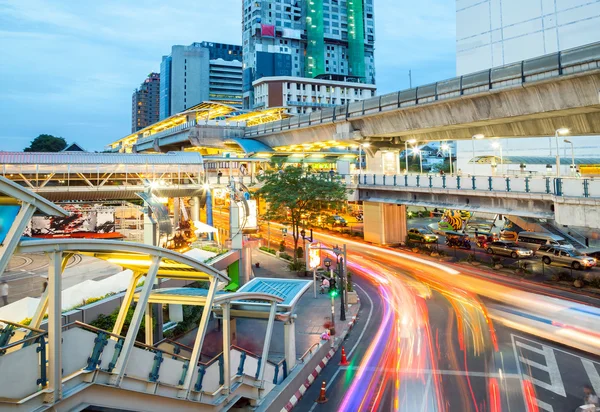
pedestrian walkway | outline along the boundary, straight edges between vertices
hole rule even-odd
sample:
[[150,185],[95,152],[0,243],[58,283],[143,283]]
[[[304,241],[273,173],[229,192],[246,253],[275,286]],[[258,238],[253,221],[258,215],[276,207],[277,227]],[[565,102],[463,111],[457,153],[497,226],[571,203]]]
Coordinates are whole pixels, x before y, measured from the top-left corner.
[[[331,320],[331,300],[328,294],[318,294],[315,300],[312,288],[300,300],[296,307],[296,349],[297,357],[302,356],[311,346],[321,341],[321,336],[325,331]],[[261,320],[245,319],[236,319],[235,336],[232,340],[233,344],[245,350],[259,354],[262,349],[266,328],[266,322]],[[254,277],[280,278],[299,279],[295,272],[291,272],[287,269],[288,264],[284,261],[255,249],[252,253],[253,269]],[[218,355],[222,350],[222,333],[218,322],[214,319],[209,325],[209,329],[202,349],[203,359]],[[269,359],[274,362],[278,362],[284,358],[284,338],[283,323],[276,321],[273,333]],[[336,336],[342,336],[343,331],[349,329],[349,324],[358,311],[359,305],[350,305],[345,322],[340,322],[340,300],[336,297],[335,306]],[[192,346],[196,335],[195,330],[175,340],[188,346]],[[253,264],[257,262],[261,265],[258,268]]]

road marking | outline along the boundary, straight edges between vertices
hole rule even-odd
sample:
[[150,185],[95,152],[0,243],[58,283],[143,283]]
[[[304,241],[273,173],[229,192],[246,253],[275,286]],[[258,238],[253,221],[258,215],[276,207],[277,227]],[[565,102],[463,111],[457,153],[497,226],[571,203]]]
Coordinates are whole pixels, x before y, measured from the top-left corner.
[[581,360],[589,378],[591,386],[592,386],[596,394],[600,393],[600,376],[593,362],[587,359],[581,358]]
[[353,353],[362,339],[365,333],[367,325],[369,325],[371,317],[372,317],[373,309],[374,305],[372,300],[369,295],[363,288],[358,285],[354,285],[358,288],[366,295],[370,303],[370,310],[364,326],[362,331],[358,338],[358,339],[352,348],[348,353],[347,357],[351,357]]
[[554,411],[553,407],[549,404],[542,401],[538,399],[536,399],[536,402],[539,408],[544,410],[548,412],[554,412]]
[[[327,384],[325,390],[328,391],[330,387],[333,383],[338,374],[341,372],[341,368],[338,368]],[[314,410],[319,404],[315,402],[309,410],[308,412],[313,412]]]
[[[550,378],[550,383],[545,382],[535,378],[525,373],[522,374],[535,385],[560,395],[566,398],[566,392],[554,353],[553,349],[548,346],[540,344],[543,348],[541,349],[516,341],[516,346],[523,348],[518,351],[522,354],[517,359],[521,362],[531,367],[547,372]],[[531,360],[523,356],[523,349],[528,350],[543,355],[546,361],[546,365],[541,364]]]
[[431,398],[428,395],[429,390],[430,390],[432,378],[433,374],[430,374],[428,378],[424,392],[423,401],[422,400],[421,412],[425,412],[427,409],[428,404],[427,400]]
[[[442,370],[420,369],[400,369],[399,372],[406,374],[414,374],[419,375],[419,374],[459,376],[504,378],[520,378],[519,374],[494,373],[470,371],[454,370]],[[340,367],[340,370],[350,370],[355,371],[363,369],[367,372],[376,371],[393,372],[398,370],[394,368],[381,368],[373,367],[363,368],[359,366],[346,366],[344,367]]]

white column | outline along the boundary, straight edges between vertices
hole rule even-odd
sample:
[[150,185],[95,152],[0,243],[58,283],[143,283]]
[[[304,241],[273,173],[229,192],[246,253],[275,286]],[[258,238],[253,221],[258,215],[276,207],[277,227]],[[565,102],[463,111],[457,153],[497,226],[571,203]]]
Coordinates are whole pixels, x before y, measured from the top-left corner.
[[[277,307],[277,302],[273,301],[271,304],[270,312],[266,331],[264,344],[263,345],[262,358],[258,375],[258,380],[261,388],[264,387],[264,375],[265,367],[267,363],[268,359],[270,345],[271,341]],[[294,348],[294,361],[295,359],[295,347]],[[294,345],[295,346],[295,338],[294,340]],[[287,344],[286,347],[287,350]]]
[[222,329],[223,337],[223,350],[224,372],[224,388],[226,389],[226,393],[230,393],[231,389],[231,338],[230,323],[231,317],[230,304],[231,303],[227,302],[223,304],[223,331]]
[[196,371],[201,352],[202,347],[206,333],[209,318],[212,308],[214,298],[218,282],[216,278],[212,278],[209,289],[207,294],[206,301],[198,329],[192,353],[190,359],[189,367],[184,380],[183,389],[180,393],[180,398],[188,398],[193,382],[193,377]]
[[[42,321],[46,312],[48,308],[49,295],[49,289],[47,286],[46,289],[42,294],[39,301],[38,305],[30,323],[31,327],[39,329]],[[64,253],[61,258],[60,274],[61,276],[65,269],[69,259],[73,255],[70,253]]]
[[196,196],[197,197],[193,197],[192,217],[192,220],[197,221],[201,220],[200,219],[200,198]]
[[50,261],[48,273],[48,295],[49,299],[48,328],[48,355],[49,388],[52,392],[52,402],[58,402],[62,397],[62,324],[61,277],[62,269],[61,252],[53,252],[48,254]]
[[284,343],[285,347],[284,349],[286,362],[287,362],[288,371],[292,370],[296,363],[296,353],[295,330],[295,323],[294,319],[290,318],[289,322],[284,324]]
[[141,292],[124,342],[122,350],[114,369],[114,375],[111,379],[111,385],[120,386],[122,380],[126,370],[130,355],[133,349],[136,337],[140,327],[141,323],[151,291],[155,282],[161,259],[159,256],[154,256],[150,267],[146,276],[145,282]]
[[153,326],[152,307],[152,303],[151,305],[150,303],[146,305],[145,318],[145,341],[146,345],[153,346]]
[[174,210],[173,217],[173,223],[174,227],[175,227],[179,226],[180,214],[180,198],[174,198],[173,201],[173,207],[174,205],[173,212]]
[[3,274],[16,248],[27,225],[34,213],[36,209],[34,206],[28,203],[24,203],[21,207],[6,236],[0,247],[0,276]]

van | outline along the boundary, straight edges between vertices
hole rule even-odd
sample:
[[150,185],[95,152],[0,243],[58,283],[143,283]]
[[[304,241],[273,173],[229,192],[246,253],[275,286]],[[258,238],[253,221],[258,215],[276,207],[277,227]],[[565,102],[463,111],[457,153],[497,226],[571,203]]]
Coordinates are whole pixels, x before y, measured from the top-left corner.
[[543,245],[552,246],[556,246],[561,247],[565,249],[574,249],[574,247],[563,238],[560,236],[551,233],[533,232],[519,232],[517,239],[517,243],[522,246],[526,247],[532,250],[536,251]]

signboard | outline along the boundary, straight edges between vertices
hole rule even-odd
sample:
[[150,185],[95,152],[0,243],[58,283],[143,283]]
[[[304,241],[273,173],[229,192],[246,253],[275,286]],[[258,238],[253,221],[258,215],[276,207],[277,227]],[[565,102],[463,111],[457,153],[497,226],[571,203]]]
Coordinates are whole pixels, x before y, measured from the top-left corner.
[[63,235],[67,235],[77,233],[115,233],[115,218],[113,209],[103,208],[97,208],[87,205],[67,205],[63,208],[68,211],[69,215],[65,217],[47,216],[33,216],[25,235],[30,236]]
[[239,203],[239,224],[241,228],[242,226],[243,233],[255,233],[258,229],[257,208],[257,204],[255,199],[249,199]]
[[315,248],[310,247],[313,245],[309,245],[309,267],[310,269],[314,269],[321,265],[320,248],[320,244],[317,243]]
[[12,225],[15,220],[20,208],[20,205],[0,205],[0,245],[3,243]]

